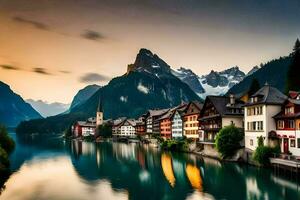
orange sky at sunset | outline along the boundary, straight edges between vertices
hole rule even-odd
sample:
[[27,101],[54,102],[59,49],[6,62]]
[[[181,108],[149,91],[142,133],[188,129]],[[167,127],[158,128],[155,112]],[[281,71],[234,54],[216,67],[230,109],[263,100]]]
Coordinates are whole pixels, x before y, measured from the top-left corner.
[[[110,78],[124,74],[126,70],[127,64],[133,63],[139,48],[147,48],[157,54],[175,69],[182,66],[190,68],[199,75],[206,74],[213,70],[222,70],[232,66],[239,66],[243,71],[247,72],[254,66],[280,56],[288,55],[294,43],[300,32],[300,26],[292,26],[298,23],[291,19],[287,11],[276,19],[272,14],[261,17],[261,12],[252,13],[257,10],[255,4],[251,8],[246,7],[242,14],[238,11],[230,12],[224,3],[217,8],[210,6],[209,1],[199,1],[204,3],[200,6],[194,1],[189,1],[196,6],[187,5],[181,1],[173,1],[176,3],[161,3],[157,1],[146,1],[142,4],[137,1],[104,1],[88,0],[83,2],[68,0],[63,1],[29,0],[24,3],[14,0],[9,1],[0,1],[0,22],[1,26],[0,39],[0,65],[11,65],[15,69],[8,69],[0,68],[0,80],[11,86],[13,90],[24,98],[40,99],[50,102],[57,102],[69,103],[78,90],[89,84],[95,83],[102,85],[107,83]],[[88,73],[96,73],[108,78],[98,82],[81,82],[79,78]],[[87,30],[91,30],[99,34],[94,38],[83,37]],[[292,7],[282,9],[292,10],[295,17],[300,9]],[[276,4],[271,6],[272,11],[277,12]],[[42,69],[34,72],[35,67]]]

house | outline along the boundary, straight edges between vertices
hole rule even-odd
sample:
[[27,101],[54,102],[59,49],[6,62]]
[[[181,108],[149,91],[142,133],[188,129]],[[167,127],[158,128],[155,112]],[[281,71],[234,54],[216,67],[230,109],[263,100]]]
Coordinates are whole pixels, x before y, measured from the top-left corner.
[[132,137],[136,136],[136,131],[135,129],[136,123],[134,119],[127,119],[125,120],[124,120],[120,127],[120,136],[125,137]]
[[160,121],[158,119],[168,111],[170,109],[162,109],[160,110],[150,110],[145,114],[146,124],[146,134],[159,134],[160,132]]
[[300,100],[299,95],[294,92],[290,92],[289,97],[283,104],[281,108],[281,110],[278,114],[274,116],[276,127],[276,132],[269,133],[269,137],[277,138],[281,148],[281,152],[286,153],[284,154],[290,153],[297,156],[300,156]]
[[113,120],[112,125],[112,135],[116,137],[122,136],[121,135],[121,127],[122,123],[127,119],[124,117],[123,117]]
[[186,110],[187,104],[183,104],[181,107],[177,108],[171,117],[171,123],[172,125],[171,130],[172,134],[172,138],[182,138],[183,136],[183,115],[185,108]]
[[184,124],[184,134],[182,134],[188,138],[190,138],[198,140],[199,138],[199,132],[198,134],[199,127],[199,123],[198,118],[203,105],[196,101],[191,101],[187,106],[184,112],[183,118]]
[[88,120],[84,121],[77,121],[72,127],[73,136],[76,137],[80,137],[95,136],[96,132],[96,122],[95,118],[89,118]]
[[160,117],[157,121],[161,122],[160,123],[160,136],[164,139],[171,139],[172,137],[171,127],[172,123],[171,121],[171,117],[173,114],[175,110],[174,109],[170,109],[169,111]]
[[142,116],[138,118],[138,121],[137,119],[135,125],[136,135],[138,135],[142,136],[146,134],[146,126],[145,117],[143,114]]
[[233,124],[237,127],[243,128],[243,108],[244,102],[238,99],[233,95],[228,96],[207,96],[200,114],[199,121],[200,125],[199,130],[199,137],[201,142],[204,142],[214,144],[216,136],[220,129],[226,126]]
[[96,131],[98,126],[102,125],[104,123],[103,116],[103,111],[101,98],[100,96],[99,102],[96,113],[96,117],[92,117],[88,119],[85,121],[76,121],[72,127],[72,132],[74,137],[83,137],[92,136],[96,136]]
[[245,149],[255,150],[258,145],[257,142],[259,137],[262,136],[264,140],[264,144],[267,145],[272,146],[276,145],[276,141],[273,140],[273,132],[276,131],[276,127],[275,120],[272,118],[281,111],[281,107],[283,103],[287,100],[287,97],[275,88],[267,84],[266,84],[254,94],[250,96],[249,100],[246,103],[244,107],[244,112],[245,134]]

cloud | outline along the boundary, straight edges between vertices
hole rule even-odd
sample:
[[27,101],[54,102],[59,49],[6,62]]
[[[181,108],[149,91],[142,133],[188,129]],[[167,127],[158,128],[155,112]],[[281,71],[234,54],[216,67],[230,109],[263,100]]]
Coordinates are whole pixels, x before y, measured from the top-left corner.
[[34,27],[35,28],[43,30],[49,30],[50,28],[47,24],[40,22],[24,18],[19,16],[15,16],[14,18],[13,16],[13,20],[16,22],[26,24]]
[[47,75],[52,75],[48,72],[46,72],[48,71],[44,68],[33,68],[33,72],[40,74]]
[[110,78],[104,75],[99,74],[95,73],[88,73],[86,74],[85,74],[79,78],[79,81],[83,83],[87,83],[96,82],[106,81],[110,79]]
[[6,64],[1,64],[3,65],[0,65],[1,68],[7,70],[20,70],[20,68],[18,68],[18,67]]
[[70,74],[72,72],[64,70],[60,70],[59,72],[65,74]]
[[96,41],[104,39],[105,37],[104,35],[96,31],[92,30],[86,30],[82,35],[81,33],[81,37],[86,38],[84,39],[92,40]]

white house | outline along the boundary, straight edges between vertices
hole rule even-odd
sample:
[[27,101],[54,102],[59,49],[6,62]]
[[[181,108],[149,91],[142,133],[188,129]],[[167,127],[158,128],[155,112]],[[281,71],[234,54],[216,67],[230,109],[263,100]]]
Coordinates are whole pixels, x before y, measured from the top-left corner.
[[176,110],[172,118],[172,126],[171,130],[172,134],[172,138],[179,138],[183,137],[183,122],[182,117],[178,110]]
[[120,136],[131,137],[135,136],[136,135],[135,124],[135,120],[129,119],[126,120],[121,124],[120,129]]
[[250,98],[244,107],[245,139],[245,148],[252,150],[255,150],[258,145],[258,139],[261,135],[263,137],[265,145],[270,145],[270,146],[274,145],[270,139],[269,136],[272,132],[276,130],[275,120],[272,118],[281,111],[281,105],[288,98],[277,89],[267,84],[259,90],[253,95]]

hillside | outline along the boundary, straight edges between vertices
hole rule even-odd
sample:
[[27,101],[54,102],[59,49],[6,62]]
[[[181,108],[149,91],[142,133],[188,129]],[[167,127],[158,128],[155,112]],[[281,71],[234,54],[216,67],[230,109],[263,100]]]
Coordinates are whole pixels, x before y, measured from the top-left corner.
[[245,93],[249,88],[254,77],[255,78],[259,81],[259,82],[261,86],[265,84],[266,82],[270,85],[277,88],[278,89],[282,92],[285,92],[286,83],[288,68],[291,62],[291,57],[281,57],[281,58],[274,60],[271,61],[265,64],[259,69],[250,75],[246,77],[239,83],[233,86],[228,92],[229,95],[229,93],[238,94]]
[[42,118],[42,116],[29,104],[24,101],[21,96],[13,92],[10,87],[6,84],[0,81],[0,123],[3,124],[8,127],[16,127],[21,121],[33,119],[38,118]]

